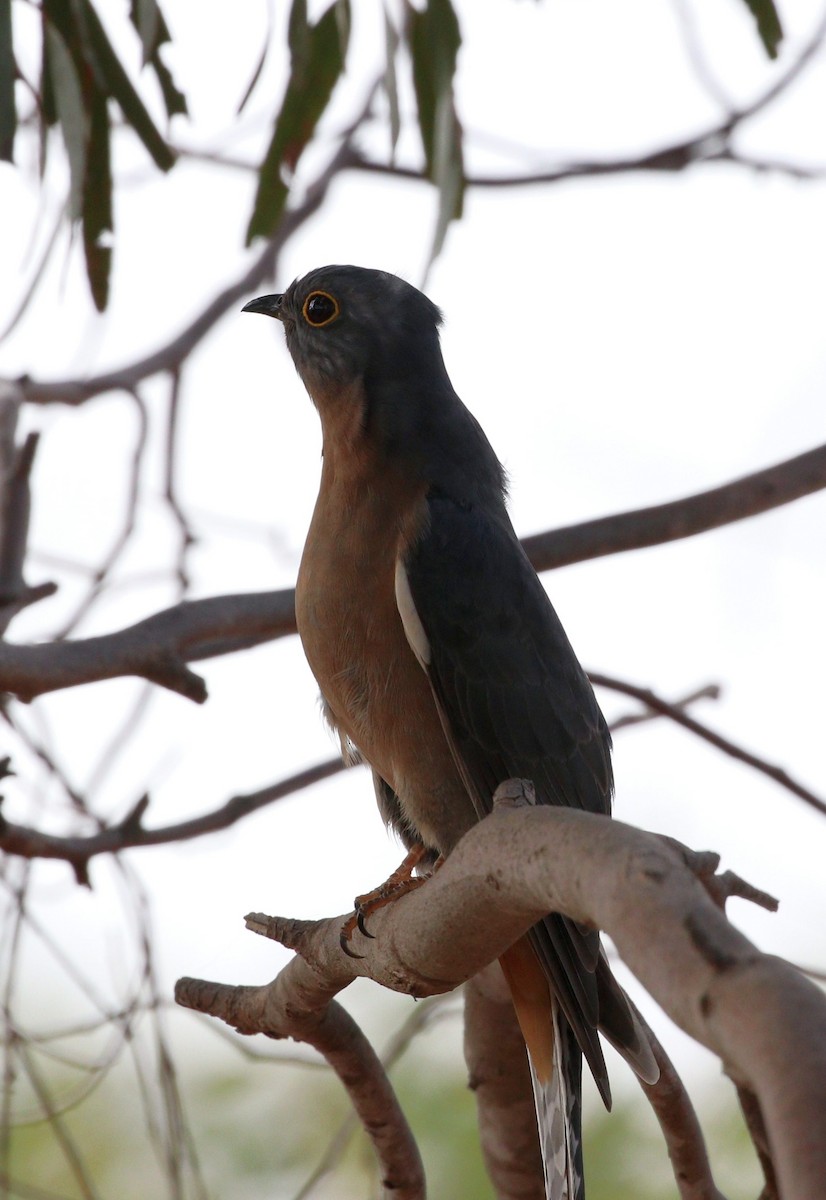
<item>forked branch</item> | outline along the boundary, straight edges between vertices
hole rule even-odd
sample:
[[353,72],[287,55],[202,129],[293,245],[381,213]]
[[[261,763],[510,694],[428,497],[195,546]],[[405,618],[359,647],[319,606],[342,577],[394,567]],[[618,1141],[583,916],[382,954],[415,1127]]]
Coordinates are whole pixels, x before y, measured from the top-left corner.
[[[810,1200],[826,1177],[826,1145],[818,1133],[826,1119],[826,1001],[818,989],[787,963],[762,953],[732,926],[690,864],[693,860],[659,837],[587,813],[541,806],[505,811],[502,806],[467,834],[443,868],[424,886],[370,918],[375,941],[356,937],[361,960],[348,959],[338,945],[342,916],[313,923],[252,914],[247,926],[298,951],[298,956],[268,988],[254,989],[220,988],[191,980],[180,982],[176,999],[245,1029],[271,1032],[274,1013],[303,1009],[306,989],[328,988],[331,997],[359,974],[416,997],[447,991],[477,974],[547,911],[558,911],[607,931],[627,965],[672,1019],[720,1058],[728,1074],[756,1097],[772,1150],[772,1163],[784,1200]],[[708,1188],[684,1195],[714,1196]]]

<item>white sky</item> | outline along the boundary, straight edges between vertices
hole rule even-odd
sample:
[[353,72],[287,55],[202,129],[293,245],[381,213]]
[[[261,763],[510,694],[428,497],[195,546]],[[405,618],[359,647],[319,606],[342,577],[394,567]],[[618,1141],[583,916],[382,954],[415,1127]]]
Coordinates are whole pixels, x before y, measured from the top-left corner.
[[[472,192],[426,287],[445,313],[444,350],[454,385],[480,420],[511,475],[513,521],[523,533],[672,498],[729,480],[824,441],[824,184],[711,165],[675,175],[632,175],[526,190]],[[708,682],[720,682],[724,697],[697,710],[700,718],[823,793],[825,501],[821,494],[753,521],[670,546],[559,570],[545,581],[584,665],[678,696]],[[464,36],[460,96],[473,170],[519,170],[501,144],[527,145],[536,164],[639,152],[705,129],[719,113],[685,60],[675,8],[653,3],[559,2],[532,4],[461,3]],[[185,371],[180,499],[202,538],[191,559],[195,596],[292,585],[318,482],[320,432],[275,325],[232,312]],[[357,771],[264,811],[224,835],[129,855],[153,897],[164,979],[184,974],[251,983],[269,979],[284,956],[241,928],[250,909],[311,917],[346,910],[352,896],[384,878],[400,856],[376,817],[368,775]],[[185,162],[166,179],[155,180],[131,143],[117,157],[133,183],[119,196],[113,303],[105,323],[91,317],[75,249],[58,253],[28,317],[0,350],[0,374],[56,378],[121,364],[176,332],[249,259],[241,244],[251,201],[251,177]],[[732,917],[762,948],[825,965],[823,864],[826,824],[801,802],[664,721],[617,737],[617,817],[723,854],[723,864],[782,898],[778,916],[732,904]],[[155,695],[141,736],[104,782],[100,808],[116,817],[150,786],[149,824],[166,824],[273,781],[332,753],[298,641],[291,639],[201,666],[211,697],[203,708],[166,693]],[[52,408],[26,417],[45,433],[37,459],[33,550],[96,564],[119,528],[135,413],[116,396],[74,411]],[[264,6],[234,6],[229,46],[225,4],[166,2],[176,46],[169,58],[191,103],[194,122],[175,125],[178,141],[256,158],[285,72],[276,53],[239,128],[232,114],[251,72],[265,24]],[[322,212],[290,243],[273,290],[326,261],[383,267],[420,281],[436,203],[429,188],[352,175],[339,180]],[[126,956],[113,873],[96,860],[92,895],[78,891],[60,863],[37,866],[39,916],[104,986]],[[79,787],[136,696],[132,681],[117,681],[48,697],[23,716],[34,730],[42,711],[70,777]],[[753,155],[825,164],[826,71],[821,57],[776,109],[747,128],[741,143]],[[39,212],[29,149],[27,170],[0,167],[2,310],[11,313],[61,193],[56,162],[46,212]],[[730,95],[750,100],[776,76],[757,43],[744,3],[699,6],[698,30],[710,68]],[[143,479],[147,511],[117,577],[146,576],[169,562],[176,532],[161,498],[161,447],[155,434]],[[113,591],[81,632],[115,629],[175,600],[168,585]],[[339,116],[358,106],[382,45],[377,5],[365,4]],[[12,627],[16,639],[45,637],[77,603],[82,584],[69,574],[58,597],[35,607]],[[795,0],[782,6],[789,35],[781,70],[813,26],[817,5]],[[9,819],[37,817],[26,756],[6,789]],[[61,986],[53,967],[33,948],[23,986]],[[152,413],[163,413],[167,386],[156,380],[143,389]],[[679,1035],[665,1034],[684,1065],[696,1062]],[[53,566],[33,560],[30,582],[55,575]],[[602,694],[609,716],[629,706]]]

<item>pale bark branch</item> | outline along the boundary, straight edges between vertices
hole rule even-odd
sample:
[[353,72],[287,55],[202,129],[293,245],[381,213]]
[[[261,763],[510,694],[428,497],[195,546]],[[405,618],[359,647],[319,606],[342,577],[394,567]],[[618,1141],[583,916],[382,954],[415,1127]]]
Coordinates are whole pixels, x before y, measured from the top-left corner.
[[373,1145],[382,1173],[385,1192],[400,1200],[424,1200],[424,1176],[417,1147],[379,1058],[357,1025],[332,996],[351,979],[339,975],[327,980],[297,956],[270,986],[240,988],[183,978],[176,984],[175,997],[178,1004],[219,1017],[243,1034],[263,1033],[272,1038],[290,1038],[309,1044],[321,1053],[339,1076]]
[[[338,943],[343,916],[312,923],[254,914],[247,918],[248,927],[299,951],[274,983],[262,989],[224,989],[215,1005],[204,992],[195,1006],[250,1031],[267,1027],[260,1016],[272,1005],[301,1012],[308,978],[317,994],[325,984],[331,996],[357,976],[368,976],[391,989],[418,996],[445,992],[478,973],[545,913],[556,910],[608,932],[630,970],[679,1026],[717,1055],[732,1078],[757,1096],[783,1200],[812,1200],[826,1177],[826,1144],[819,1135],[826,1117],[826,998],[791,965],[762,953],[732,926],[681,855],[661,838],[588,813],[544,806],[505,811],[501,807],[467,834],[441,870],[425,885],[371,917],[372,940],[353,935],[360,960],[347,959]],[[191,1004],[192,981],[179,994],[180,1001]],[[245,997],[256,994],[251,1007]]]
[[675,1180],[682,1200],[725,1200],[714,1183],[700,1124],[685,1087],[665,1050],[637,1008],[629,1001],[641,1026],[646,1030],[660,1073],[657,1083],[652,1085],[637,1079],[659,1122],[671,1162]]

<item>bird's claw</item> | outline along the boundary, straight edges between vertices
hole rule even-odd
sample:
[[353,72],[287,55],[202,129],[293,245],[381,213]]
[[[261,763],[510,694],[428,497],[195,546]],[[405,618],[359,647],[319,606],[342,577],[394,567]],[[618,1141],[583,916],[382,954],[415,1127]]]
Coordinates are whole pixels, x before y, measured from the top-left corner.
[[349,957],[355,959],[362,959],[364,956],[353,950],[350,945],[350,941],[354,930],[359,924],[361,917],[358,912],[355,912],[344,924],[341,929],[339,937],[339,941],[342,951]]
[[356,911],[356,925],[360,932],[367,938],[374,939],[376,936],[369,932],[366,925],[366,915],[357,904]]

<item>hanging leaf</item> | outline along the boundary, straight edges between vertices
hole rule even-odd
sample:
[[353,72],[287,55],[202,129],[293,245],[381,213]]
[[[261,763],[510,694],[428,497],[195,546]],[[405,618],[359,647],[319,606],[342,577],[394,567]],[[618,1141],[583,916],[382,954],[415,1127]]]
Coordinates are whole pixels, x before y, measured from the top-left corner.
[[270,236],[277,226],[286,203],[289,188],[284,176],[286,171],[292,172],[327,106],[334,87],[343,72],[349,36],[350,13],[348,0],[338,0],[328,8],[315,25],[308,23],[305,0],[294,0],[289,21],[290,74],[281,108],[275,121],[272,138],[259,171],[258,187],[246,237],[247,246],[257,236]]
[[57,114],[69,162],[70,180],[69,217],[75,221],[82,215],[87,158],[87,147],[89,136],[89,121],[86,112],[81,84],[70,53],[61,35],[51,24],[46,24],[45,34],[48,44],[49,76]]
[[172,42],[169,30],[160,8],[156,0],[132,0],[130,7],[130,19],[140,35],[143,49],[143,64],[151,67],[157,78],[162,94],[168,117],[189,114],[185,97],[175,84],[171,73],[161,58],[160,49],[163,45]]
[[395,161],[395,152],[400,134],[401,122],[396,71],[396,59],[399,42],[399,34],[388,13],[385,8],[384,12],[385,32],[385,58],[384,87],[388,102],[389,116],[391,161]]
[[99,312],[104,312],[108,303],[112,253],[112,184],[110,143],[111,135],[108,108],[105,95],[95,90],[90,113],[90,129],[86,183],[84,192],[82,218],[83,240],[87,269],[87,275],[95,306]]
[[78,14],[78,26],[89,63],[93,70],[101,90],[105,90],[119,105],[125,119],[138,136],[160,170],[167,171],[175,164],[175,156],[154,123],[116,54],[90,0],[77,0],[71,9]]
[[150,61],[153,53],[157,46],[160,27],[160,11],[155,0],[134,0],[130,6],[130,18],[140,37],[142,45],[142,61],[144,66]]
[[449,0],[428,0],[425,10],[419,11],[408,4],[408,36],[413,68],[413,78],[420,128],[428,175],[439,191],[439,207],[428,266],[440,252],[450,222],[461,217],[465,185],[461,126],[456,112],[453,84],[461,35],[456,15]]
[[755,19],[759,36],[769,58],[773,59],[777,57],[779,45],[783,37],[783,31],[778,12],[773,0],[744,0],[747,6]]
[[0,0],[0,160],[12,162],[17,122],[14,91],[15,74],[16,70],[12,43],[11,0]]

